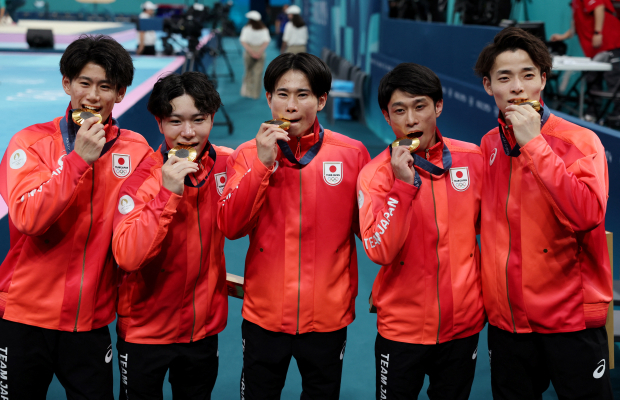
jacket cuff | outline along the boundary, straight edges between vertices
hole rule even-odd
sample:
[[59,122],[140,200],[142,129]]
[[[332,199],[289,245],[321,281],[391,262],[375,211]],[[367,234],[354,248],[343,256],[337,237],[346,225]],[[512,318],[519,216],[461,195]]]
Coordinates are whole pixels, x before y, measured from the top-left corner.
[[398,193],[399,195],[409,197],[409,200],[412,200],[418,191],[418,187],[414,185],[409,184],[399,179],[396,179],[393,184],[392,191]]
[[81,156],[74,151],[73,151],[63,158],[63,163],[68,162],[81,177],[84,173],[91,168],[89,164],[84,161]]
[[176,212],[177,207],[183,197],[176,194],[172,192],[163,186],[162,186],[158,195],[159,201],[165,205],[163,211],[171,214]]
[[259,176],[263,177],[263,178],[267,176],[268,178],[275,170],[275,162],[274,164],[271,168],[267,168],[260,160],[257,155],[253,163],[252,168]]
[[548,144],[544,138],[542,134],[536,137],[528,142],[525,146],[521,147],[521,154],[523,157],[523,161],[526,165],[533,162],[533,158],[536,154],[541,152]]

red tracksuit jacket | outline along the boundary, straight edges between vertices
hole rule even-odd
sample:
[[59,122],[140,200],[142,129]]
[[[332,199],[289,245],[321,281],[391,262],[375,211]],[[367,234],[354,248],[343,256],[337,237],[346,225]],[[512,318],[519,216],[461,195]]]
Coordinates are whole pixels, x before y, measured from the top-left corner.
[[335,331],[349,325],[355,317],[354,301],[357,294],[357,262],[354,235],[359,232],[358,214],[356,209],[355,192],[358,173],[370,158],[366,149],[360,142],[322,128],[316,119],[314,126],[314,135],[307,135],[300,140],[292,139],[288,144],[303,156],[299,161],[285,143],[278,154],[276,164],[269,170],[258,160],[255,140],[244,143],[230,157],[227,169],[228,182],[221,199],[218,220],[219,226],[230,240],[250,235],[250,245],[246,259],[244,288],[245,294],[242,312],[244,318],[268,330],[293,334],[298,333]]
[[135,132],[120,129],[114,124],[105,125],[107,143],[102,156],[90,166],[76,153],[66,148],[63,133],[68,137],[80,127],[73,125],[68,108],[66,115],[50,122],[31,126],[19,132],[12,138],[0,166],[0,192],[8,205],[11,231],[11,248],[0,268],[0,311],[4,311],[4,319],[44,328],[66,331],[88,331],[105,326],[115,319],[116,273],[110,243],[112,236],[112,223],[119,189],[124,181],[144,158],[153,152],[143,137]]
[[544,333],[568,332],[603,326],[606,320],[608,305],[612,298],[612,281],[604,225],[604,221],[608,195],[608,176],[605,152],[600,140],[593,132],[552,115],[545,109],[541,134],[521,148],[517,146],[511,129],[500,119],[500,128],[493,129],[482,138],[481,148],[484,158],[484,179],[481,232],[483,297],[490,324],[510,332],[521,333],[535,332]]
[[395,178],[391,164],[390,150],[386,150],[370,162],[362,171],[358,179],[358,196],[361,230],[365,251],[372,261],[382,266],[373,286],[373,302],[377,309],[379,333],[385,338],[394,341],[418,344],[436,344],[477,334],[483,327],[485,319],[480,282],[480,253],[476,239],[479,222],[482,185],[482,155],[478,146],[444,137],[437,131],[438,142],[430,149],[418,152],[415,157],[415,168],[417,175],[413,186]]
[[197,176],[189,182],[194,187],[186,185],[182,197],[163,187],[161,168],[165,162],[161,148],[144,161],[122,187],[115,216],[112,247],[121,271],[118,307],[118,333],[124,340],[132,343],[161,344],[192,342],[221,332],[226,326],[228,308],[224,251],[224,236],[217,226],[217,203],[226,181],[226,161],[233,150],[212,145],[203,154]]

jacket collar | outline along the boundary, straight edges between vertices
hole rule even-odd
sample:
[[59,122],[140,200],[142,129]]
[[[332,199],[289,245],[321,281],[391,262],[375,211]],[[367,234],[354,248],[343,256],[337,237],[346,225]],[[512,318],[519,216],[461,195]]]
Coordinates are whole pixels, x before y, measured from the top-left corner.
[[[508,125],[501,111],[499,111],[498,118],[500,137],[505,155],[512,157],[518,157],[520,154],[520,147],[515,138],[512,125]],[[540,99],[541,109],[541,130],[549,119],[550,113],[549,108],[544,105],[542,99]]]
[[324,137],[324,129],[320,124],[317,117],[315,120],[312,133],[305,135],[299,139],[293,138],[288,142],[278,140],[277,142],[283,156],[294,165],[304,166],[311,162],[320,150]]
[[[199,167],[198,173],[186,175],[184,182],[185,186],[196,187],[202,187],[211,173],[216,163],[216,152],[213,145],[208,141],[200,154],[198,163]],[[163,163],[166,163],[168,159],[169,147],[164,139],[158,150],[161,154],[163,159]]]

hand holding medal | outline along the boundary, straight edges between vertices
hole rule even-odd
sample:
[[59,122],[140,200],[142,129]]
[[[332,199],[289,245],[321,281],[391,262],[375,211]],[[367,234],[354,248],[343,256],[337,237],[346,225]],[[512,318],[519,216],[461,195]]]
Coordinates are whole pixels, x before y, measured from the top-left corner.
[[80,109],[72,110],[72,119],[80,128],[76,135],[74,150],[87,164],[92,165],[100,156],[102,149],[106,142],[104,128],[102,124],[102,116],[94,110]]
[[262,124],[256,137],[257,153],[259,160],[268,168],[272,168],[275,162],[278,150],[277,140],[283,140],[288,142],[290,139],[286,131],[290,128],[290,122],[283,119],[273,119]]

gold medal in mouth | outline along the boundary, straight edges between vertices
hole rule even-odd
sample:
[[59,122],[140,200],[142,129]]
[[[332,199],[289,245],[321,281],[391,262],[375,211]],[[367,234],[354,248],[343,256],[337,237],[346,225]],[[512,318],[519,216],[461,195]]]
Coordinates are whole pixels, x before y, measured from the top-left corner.
[[288,130],[290,127],[290,121],[285,120],[281,119],[272,119],[274,120],[265,121],[265,123],[269,124],[280,125],[278,126],[284,130]]
[[175,156],[179,158],[186,159],[192,162],[196,162],[197,157],[197,153],[196,149],[192,146],[182,145],[178,145],[169,150],[169,156]]
[[520,100],[515,100],[513,104],[518,105],[524,105],[528,104],[537,111],[540,111],[541,107],[541,105],[539,101],[528,99],[518,99]]
[[81,126],[85,120],[93,117],[97,117],[98,118],[98,122],[96,123],[102,123],[102,116],[98,113],[94,111],[86,109],[77,109],[72,111],[72,117],[73,121],[78,125]]
[[401,146],[407,146],[410,153],[414,153],[418,148],[420,146],[420,142],[419,138],[412,137],[406,136],[407,137],[399,138],[392,142],[391,147],[394,148]]

